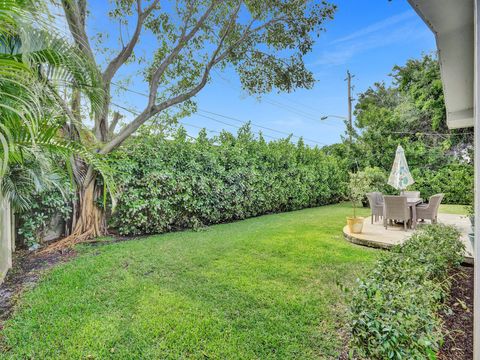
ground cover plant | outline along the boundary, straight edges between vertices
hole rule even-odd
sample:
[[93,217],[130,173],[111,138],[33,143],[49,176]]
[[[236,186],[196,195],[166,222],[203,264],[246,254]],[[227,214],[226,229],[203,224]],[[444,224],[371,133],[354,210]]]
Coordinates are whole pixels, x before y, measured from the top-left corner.
[[348,203],[260,217],[237,222],[213,226],[204,231],[189,231],[165,234],[142,239],[98,246],[79,247],[81,254],[75,259],[54,269],[32,290],[24,294],[14,315],[4,325],[2,336],[3,357],[11,359],[40,358],[70,359],[74,358],[119,359],[146,358],[178,359],[182,358],[205,359],[239,358],[318,359],[336,358],[343,347],[342,329],[348,321],[344,288],[355,287],[355,279],[376,261],[379,251],[356,246],[344,241],[340,232],[351,209]]
[[372,271],[360,282],[352,301],[352,330],[351,353],[366,359],[434,359],[441,347],[444,335],[440,313],[444,301],[449,294],[451,283],[450,273],[452,269],[459,266],[463,260],[464,246],[459,239],[459,233],[455,228],[443,225],[425,225],[402,245],[397,247],[380,259]]

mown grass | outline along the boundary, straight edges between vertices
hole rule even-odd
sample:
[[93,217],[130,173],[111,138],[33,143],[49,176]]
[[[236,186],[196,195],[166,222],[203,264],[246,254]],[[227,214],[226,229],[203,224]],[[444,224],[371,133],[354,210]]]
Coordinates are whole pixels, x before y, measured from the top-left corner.
[[440,213],[452,214],[463,215],[467,215],[467,206],[465,205],[455,205],[445,204],[441,204],[439,210]]
[[2,334],[3,357],[17,359],[31,358],[42,359],[110,358],[123,359],[269,359],[335,359],[343,345],[341,334],[346,322],[346,295],[341,288],[354,286],[355,280],[382,252],[353,245],[343,240],[341,231],[350,210],[346,203],[282,214],[264,216],[235,223],[213,226],[203,231],[188,231],[149,237],[144,239],[103,245],[82,247],[77,258],[50,271],[36,287],[24,294],[13,317],[6,322]]

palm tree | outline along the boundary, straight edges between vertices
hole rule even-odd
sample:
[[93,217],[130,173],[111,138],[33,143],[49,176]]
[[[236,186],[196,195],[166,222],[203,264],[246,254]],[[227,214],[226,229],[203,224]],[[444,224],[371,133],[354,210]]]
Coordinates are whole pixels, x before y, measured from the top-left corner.
[[70,112],[65,100],[57,95],[62,92],[71,99],[77,92],[87,96],[93,111],[101,106],[102,92],[97,82],[99,78],[98,71],[89,59],[46,25],[46,17],[36,14],[48,14],[46,3],[33,0],[0,0],[0,193],[1,197],[6,198],[18,209],[29,208],[31,191],[57,185],[55,173],[50,160],[53,154],[62,156],[67,169],[71,171],[71,161],[81,161],[89,163],[101,174],[108,189],[113,192],[114,185],[109,168],[101,158],[80,143],[70,139],[77,137],[88,136],[89,130],[80,126],[75,114]]

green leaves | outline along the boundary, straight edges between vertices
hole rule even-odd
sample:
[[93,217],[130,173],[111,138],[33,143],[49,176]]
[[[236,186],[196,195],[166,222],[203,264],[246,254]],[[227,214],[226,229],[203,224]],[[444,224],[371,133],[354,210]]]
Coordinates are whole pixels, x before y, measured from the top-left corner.
[[471,202],[471,191],[469,190],[473,177],[472,155],[473,147],[473,138],[471,129],[459,130],[447,130],[445,110],[438,60],[434,57],[427,55],[419,59],[411,59],[401,66],[395,66],[393,70],[393,84],[388,86],[384,83],[376,83],[360,95],[355,111],[356,125],[360,130],[357,139],[352,148],[360,168],[377,166],[389,174],[396,148],[399,144],[404,147],[409,166],[416,182],[412,188],[421,191],[422,197],[426,198],[437,193],[446,193],[445,202],[453,204],[466,204]]
[[[94,111],[103,106],[104,93],[100,86],[100,74],[91,60],[65,39],[58,35],[47,22],[48,12],[43,3],[18,0],[0,1],[0,143],[0,193],[11,200],[16,209],[23,209],[29,206],[34,192],[39,190],[42,180],[48,187],[53,181],[50,175],[54,173],[54,167],[50,166],[52,157],[57,155],[64,159],[68,169],[71,155],[76,155],[99,171],[112,194],[115,188],[109,168],[98,153],[76,141],[64,139],[69,124],[78,131],[85,131],[67,108],[64,100],[57,94],[60,90],[66,93],[81,92],[89,98],[90,109]],[[23,191],[33,187],[34,191]],[[36,160],[42,158],[43,164]]]
[[171,139],[156,135],[152,135],[134,139],[112,155],[112,166],[116,169],[119,192],[117,208],[111,223],[123,234],[139,234],[158,233],[187,228],[197,228],[206,225],[242,219],[267,213],[280,212],[333,203],[343,198],[347,173],[332,156],[327,156],[318,148],[307,148],[301,142],[296,146],[287,139],[267,143],[256,139],[248,126],[244,126],[236,136],[226,132],[213,139],[208,139],[203,132],[196,141],[186,137],[183,128]]
[[438,313],[450,289],[449,271],[454,267],[460,265],[463,259],[464,245],[459,239],[459,233],[455,228],[442,225],[428,225],[419,230],[401,246],[393,249],[390,253],[383,257],[364,279],[360,280],[358,288],[352,300],[351,309],[352,315],[352,339],[351,343],[352,353],[366,359],[417,359],[434,358],[442,342],[442,325]]

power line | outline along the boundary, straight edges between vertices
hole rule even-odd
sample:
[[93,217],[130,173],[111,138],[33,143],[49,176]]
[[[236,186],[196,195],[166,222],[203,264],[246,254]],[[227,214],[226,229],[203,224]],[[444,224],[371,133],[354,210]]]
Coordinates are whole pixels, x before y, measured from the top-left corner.
[[[311,120],[317,121],[320,119],[316,115],[297,108],[291,105],[286,104],[279,101],[271,99],[264,97],[263,101],[271,105],[278,107],[282,109]],[[216,72],[220,79],[229,85],[233,90],[238,91],[238,89],[232,84],[230,80],[226,79],[217,72]],[[327,123],[323,123],[322,125],[326,125],[331,127],[340,128],[342,127],[336,125]]]
[[[454,136],[473,135],[473,132],[455,133],[457,134],[447,133],[437,133],[415,132],[389,131],[391,132],[383,132],[383,134],[393,134],[414,135],[437,136],[444,136],[442,137]],[[251,123],[253,125],[257,127],[276,132],[287,136],[291,136],[297,138],[301,138],[306,141],[321,145],[329,145],[327,144],[310,139],[291,134],[274,129]],[[239,129],[242,127],[208,116],[199,113],[193,115],[209,119],[216,122]],[[206,113],[218,116],[245,124],[246,122],[239,119],[230,116],[224,115],[199,108],[200,111]],[[115,103],[111,101],[111,104],[119,108],[129,112],[136,116],[140,114],[140,111],[131,109]],[[221,132],[196,125],[186,123],[180,121],[181,124],[195,128],[200,129],[205,129],[210,132],[220,134]],[[276,140],[281,140],[281,139],[265,134],[261,134],[264,136]]]
[[[240,126],[235,125],[216,119],[206,115],[198,114],[194,114],[194,115],[209,119],[222,124],[234,127],[235,128],[239,129],[242,127]],[[276,140],[282,140],[280,139],[266,134],[262,134],[262,136],[270,138]]]
[[471,135],[475,134],[473,132],[453,133],[435,133],[415,132],[404,132],[396,131],[393,131],[389,132],[384,132],[382,133],[393,134],[397,134],[416,135],[437,136],[456,136]]
[[[320,120],[315,115],[303,111],[286,104],[283,104],[277,101],[269,99],[265,99],[266,102],[290,111],[296,114],[301,116],[306,117],[312,120]],[[149,98],[148,94],[143,93],[135,90],[132,90],[124,86],[114,82],[112,84],[124,90],[143,96]],[[326,123],[322,124],[325,125],[338,128],[338,126],[332,124]],[[226,82],[230,83],[228,80],[221,78]],[[278,132],[278,130],[269,129],[269,130]],[[258,125],[254,125],[258,127],[263,127]],[[207,110],[204,111],[208,112]],[[286,134],[289,135],[291,134]]]
[[203,127],[196,125],[183,122],[180,123],[183,125],[184,125],[198,129],[202,130],[204,129],[209,132],[214,133],[220,134],[221,132],[214,130],[210,130],[204,127]]
[[[306,138],[282,131],[271,128],[256,124],[257,123],[249,122],[254,126],[263,129],[278,133],[283,135],[290,136],[300,139],[301,138],[307,141],[315,143],[322,145],[327,145],[327,144],[310,139]],[[221,117],[235,121],[242,123],[246,123],[246,122],[237,118],[213,112],[199,108],[199,111],[207,113]],[[221,121],[213,119],[216,121],[220,122]]]
[[[306,138],[296,135],[271,128],[256,124],[257,123],[249,122],[254,126],[266,130],[278,133],[283,135],[290,136],[300,139],[301,138],[306,141],[321,145],[326,145],[328,144],[311,139]],[[243,124],[247,122],[230,116],[217,113],[204,109],[198,108],[202,112],[207,113],[225,118],[236,121],[240,122]],[[130,89],[114,82],[112,84],[127,91],[143,96],[148,97],[148,95],[144,93],[133,90]],[[223,122],[217,119],[203,115],[204,117],[222,124],[234,127],[239,128],[239,127],[229,123]],[[277,138],[263,133],[263,136],[271,138],[276,140],[280,140]],[[325,123],[325,125],[332,126],[334,125]],[[123,108],[118,105],[114,105],[120,108]],[[203,116],[200,114],[195,114],[198,116]],[[127,108],[123,110],[129,111]]]
[[[206,115],[198,114],[194,114],[194,115],[209,119],[222,124],[234,127],[235,128],[239,129],[242,127],[222,121]],[[221,132],[203,127],[179,121],[180,124],[188,126],[199,129],[204,129],[209,132],[211,133],[215,133],[220,134]],[[119,108],[129,112],[135,116],[141,113],[137,110],[133,110],[117,104],[113,102],[111,102],[111,104]],[[262,134],[262,136],[275,140],[282,140],[282,139],[266,134]],[[310,141],[320,145],[327,145],[313,140],[303,139],[306,141]],[[288,136],[292,135],[293,136],[292,134],[287,134]]]
[[136,116],[140,114],[140,111],[136,110],[133,110],[129,108],[127,108],[121,105],[115,103],[111,101],[111,104],[118,108],[119,108],[128,112]]

